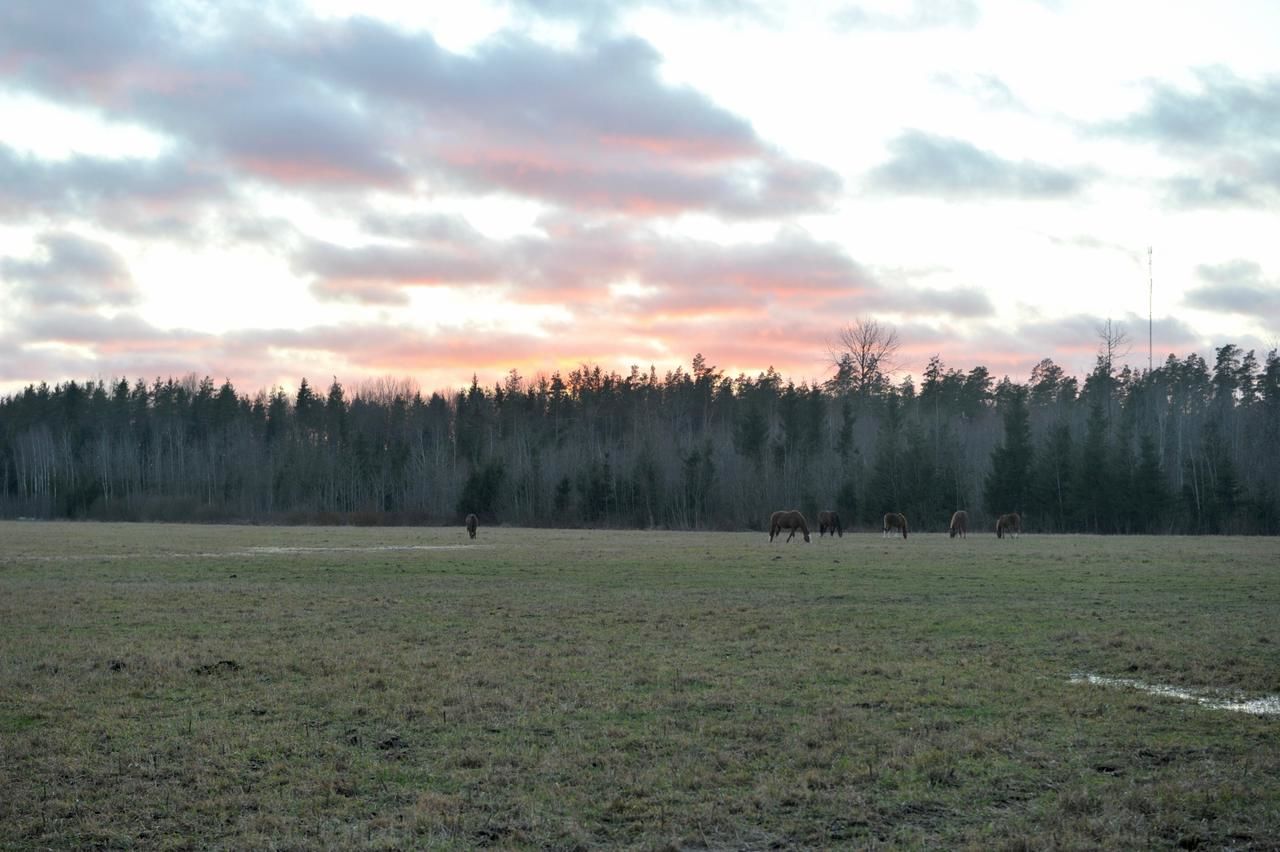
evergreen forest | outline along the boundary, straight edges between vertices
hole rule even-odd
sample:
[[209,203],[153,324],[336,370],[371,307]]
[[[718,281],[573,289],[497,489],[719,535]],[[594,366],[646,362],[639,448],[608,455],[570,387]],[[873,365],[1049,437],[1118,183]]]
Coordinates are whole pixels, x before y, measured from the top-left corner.
[[846,528],[877,529],[885,511],[905,512],[913,531],[943,531],[954,509],[968,509],[973,530],[989,531],[996,515],[1018,510],[1028,532],[1280,534],[1280,357],[1223,345],[1210,363],[1197,354],[1168,358],[1153,370],[1119,369],[1105,352],[1087,377],[1069,376],[1049,358],[1040,362],[1025,382],[996,378],[983,366],[954,370],[935,355],[920,378],[891,379],[881,363],[842,355],[825,383],[798,385],[774,372],[730,377],[697,355],[688,370],[611,372],[594,365],[528,380],[513,370],[499,385],[423,395],[410,380],[378,379],[347,388],[335,379],[325,390],[302,380],[295,394],[276,388],[251,395],[207,377],[72,382],[34,386],[0,399],[0,514],[6,517],[382,524],[454,524],[473,511],[483,524],[736,530],[763,530],[773,509],[800,508],[812,522],[818,509],[839,510]]

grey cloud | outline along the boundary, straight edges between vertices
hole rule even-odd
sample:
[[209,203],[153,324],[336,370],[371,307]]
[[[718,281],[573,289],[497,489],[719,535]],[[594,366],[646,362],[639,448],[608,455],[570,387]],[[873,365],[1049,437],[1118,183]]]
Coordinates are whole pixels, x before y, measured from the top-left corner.
[[[224,341],[217,336],[179,329],[161,329],[126,311],[109,317],[73,304],[51,304],[25,313],[11,336],[14,344],[6,357],[0,357],[0,381],[4,383],[77,380],[104,376],[151,376],[209,372],[211,361],[240,376],[261,366],[261,352],[248,352],[242,347],[224,346]],[[51,341],[74,344],[75,348],[40,346]]]
[[413,286],[488,283],[497,282],[503,270],[501,263],[493,260],[495,253],[482,245],[459,245],[420,243],[411,246],[393,245],[371,245],[354,248],[345,248],[322,242],[311,242],[293,257],[295,271],[318,276],[322,284],[315,292],[323,297],[390,303],[404,303],[404,294],[394,295],[401,284]]
[[831,22],[837,29],[905,32],[939,28],[960,28],[967,29],[976,26],[981,16],[979,8],[973,0],[913,0],[909,9],[902,13],[888,13],[858,4],[850,5],[832,15]]
[[[1017,338],[1033,342],[1043,348],[1046,343],[1064,351],[1075,350],[1091,354],[1096,353],[1100,343],[1099,332],[1108,318],[1087,314],[1077,314],[1053,320],[1036,320],[1020,324],[1014,333]],[[1145,350],[1145,341],[1148,318],[1130,312],[1118,317],[1111,317],[1113,330],[1127,332],[1131,349],[1126,360],[1134,365],[1145,360],[1145,354],[1139,356],[1139,350]],[[1174,317],[1156,318],[1153,324],[1153,335],[1159,347],[1200,343],[1200,338],[1189,325]]]
[[770,15],[762,4],[745,0],[508,0],[507,5],[516,10],[530,12],[546,18],[576,21],[588,25],[604,25],[613,23],[618,15],[630,9],[655,8],[686,15],[714,15],[721,19],[725,17],[770,20]]
[[499,188],[526,196],[542,198],[572,208],[619,212],[639,217],[668,215],[691,209],[705,209],[741,219],[790,214],[825,208],[833,201],[841,186],[839,178],[827,168],[810,164],[759,161],[746,168],[727,168],[696,171],[673,170],[639,162],[632,166],[594,164],[589,160],[531,163],[512,157],[479,162],[471,161],[454,163],[441,173],[442,182],[455,188],[482,192]]
[[1027,112],[1027,106],[1014,93],[1004,81],[994,75],[982,74],[960,75],[952,73],[939,73],[932,76],[933,83],[943,89],[961,94],[986,107],[1021,112]]
[[87,347],[101,357],[109,357],[115,360],[141,356],[147,353],[161,353],[175,357],[193,351],[217,350],[220,338],[216,335],[179,328],[158,328],[132,312],[123,311],[110,316],[65,305],[54,305],[33,313],[22,322],[21,338],[24,343],[41,343],[54,341]]
[[[154,127],[177,139],[185,155],[270,183],[312,189],[412,188],[422,180],[443,187],[522,194],[577,208],[612,209],[648,217],[698,208],[742,218],[824,208],[840,188],[838,175],[819,165],[792,160],[769,148],[744,119],[717,106],[701,93],[661,81],[659,54],[644,41],[627,37],[597,37],[573,49],[554,49],[509,33],[493,38],[468,55],[450,53],[424,33],[408,33],[369,19],[323,21],[300,14],[285,24],[266,14],[206,12],[217,20],[200,39],[173,38],[174,23],[145,3],[109,15],[96,6],[82,23],[50,3],[16,0],[9,27],[0,27],[0,61],[13,67],[10,82],[55,99],[72,99],[93,108],[107,100],[116,114]],[[101,30],[100,42],[85,35]]]
[[63,349],[31,348],[0,343],[0,382],[11,384],[21,383],[34,384],[45,382],[53,384],[62,379],[74,377],[79,378],[93,375],[95,368],[94,360],[79,353]]
[[323,298],[390,304],[403,303],[402,287],[439,285],[511,285],[510,297],[533,302],[570,301],[603,296],[607,284],[633,280],[660,290],[651,300],[679,308],[704,300],[813,297],[868,291],[879,286],[871,275],[837,245],[816,240],[800,230],[782,230],[770,240],[726,246],[703,241],[670,237],[623,221],[580,222],[570,217],[549,217],[542,222],[543,234],[500,241],[483,237],[462,220],[439,216],[395,217],[376,216],[365,219],[372,229],[398,241],[346,248],[312,241],[291,258],[297,272],[315,277],[313,292]]
[[1238,207],[1266,207],[1275,204],[1280,190],[1280,144],[1275,144],[1271,150],[1256,150],[1251,153],[1244,148],[1222,152],[1217,159],[1210,157],[1199,163],[1193,173],[1175,177],[1166,181],[1164,187],[1168,200],[1177,206],[1191,208]]
[[1266,280],[1260,265],[1250,260],[1237,259],[1222,264],[1202,265],[1197,268],[1197,275],[1207,283],[1187,292],[1184,297],[1185,303],[1192,307],[1210,311],[1256,317],[1269,327],[1280,327],[1280,279]]
[[1092,235],[1078,235],[1067,239],[1050,234],[1046,236],[1053,244],[1074,249],[1085,249],[1098,251],[1115,252],[1137,263],[1145,263],[1145,252],[1137,248],[1104,240]]
[[53,233],[41,236],[38,241],[44,249],[45,257],[41,259],[0,258],[0,278],[10,280],[19,298],[35,306],[56,305],[96,306],[102,304],[123,305],[135,302],[138,295],[124,260],[107,245],[69,233]]
[[46,161],[22,155],[0,143],[0,220],[28,222],[37,217],[57,219],[73,216],[92,218],[114,229],[151,234],[185,235],[195,231],[203,205],[229,198],[229,192],[220,178],[173,156],[154,160],[118,160],[76,156],[62,161]]
[[862,290],[876,286],[870,274],[838,245],[819,241],[799,230],[784,230],[767,242],[720,247],[693,241],[684,241],[660,247],[646,268],[646,279],[659,283],[688,287],[735,285],[742,292],[773,294],[778,298],[806,294],[816,297],[825,294]]
[[1212,284],[1218,285],[1245,284],[1257,286],[1263,283],[1262,267],[1257,262],[1250,260],[1237,258],[1227,262],[1218,264],[1202,264],[1198,266],[1196,272],[1199,277]]
[[80,4],[73,15],[59,5],[32,0],[16,0],[6,6],[8,19],[0,29],[0,64],[11,66],[10,80],[57,100],[72,98],[95,110],[107,102],[115,115],[123,114],[183,139],[197,151],[210,151],[232,159],[251,173],[290,168],[295,172],[273,175],[282,182],[305,182],[319,175],[355,175],[381,182],[397,177],[395,166],[379,156],[369,124],[348,101],[316,81],[300,78],[272,52],[273,34],[267,12],[251,18],[232,3],[221,20],[206,22],[240,30],[201,40],[182,30],[180,10],[144,0]]
[[1106,124],[1096,129],[1105,134],[1150,143],[1187,161],[1188,171],[1165,182],[1164,188],[1169,201],[1181,207],[1261,206],[1273,203],[1280,188],[1280,77],[1273,76],[1254,81],[1244,79],[1225,69],[1215,68],[1198,71],[1196,88],[1190,91],[1163,83],[1152,83],[1147,104],[1138,112],[1122,120]]
[[83,93],[104,93],[128,82],[121,79],[124,63],[140,61],[143,57],[159,57],[161,66],[170,52],[173,30],[157,11],[157,4],[148,0],[121,0],[117,2],[77,4],[74,10],[35,0],[11,0],[0,10],[0,67],[6,67],[10,75],[30,80],[43,79],[60,89],[68,89]]
[[840,187],[839,177],[825,167],[788,159],[768,150],[745,120],[718,107],[700,93],[660,82],[659,56],[650,45],[636,38],[611,38],[571,51],[557,51],[513,35],[495,39],[471,57],[448,54],[427,35],[402,33],[369,21],[354,21],[334,30],[318,52],[305,56],[308,66],[374,98],[393,98],[418,111],[429,126],[448,127],[434,136],[435,159],[428,166],[437,179],[473,190],[499,189],[546,198],[571,206],[626,210],[633,212],[709,207],[728,215],[749,216],[809,209],[825,205]]
[[986,293],[975,288],[960,288],[944,290],[926,288],[895,294],[891,304],[897,304],[901,299],[917,313],[947,315],[952,317],[973,318],[992,316],[996,311]]
[[994,316],[995,308],[985,293],[973,287],[946,289],[923,287],[897,282],[890,285],[876,285],[853,297],[838,299],[824,303],[822,310],[841,315],[856,315],[869,311],[925,317],[948,317],[971,320]]
[[964,141],[913,130],[901,135],[890,144],[891,159],[869,172],[870,187],[883,192],[938,196],[955,199],[989,198],[1044,199],[1060,198],[1076,194],[1082,190],[1087,176],[1029,161],[1007,160]]
[[1121,121],[1106,125],[1103,129],[1114,134],[1154,141],[1172,148],[1193,151],[1213,150],[1227,144],[1248,145],[1272,140],[1280,136],[1280,76],[1254,82],[1243,79],[1229,71],[1220,68],[1201,70],[1197,75],[1199,91],[1189,92],[1164,83],[1152,84],[1148,102],[1143,110]]

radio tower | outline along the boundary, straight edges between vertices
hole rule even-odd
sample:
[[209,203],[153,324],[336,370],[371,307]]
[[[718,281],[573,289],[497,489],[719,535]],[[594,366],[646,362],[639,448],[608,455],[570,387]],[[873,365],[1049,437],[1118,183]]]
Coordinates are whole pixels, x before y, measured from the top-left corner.
[[1148,253],[1149,295],[1149,373],[1152,372],[1153,366],[1153,314],[1152,310],[1153,298],[1152,247],[1148,246]]

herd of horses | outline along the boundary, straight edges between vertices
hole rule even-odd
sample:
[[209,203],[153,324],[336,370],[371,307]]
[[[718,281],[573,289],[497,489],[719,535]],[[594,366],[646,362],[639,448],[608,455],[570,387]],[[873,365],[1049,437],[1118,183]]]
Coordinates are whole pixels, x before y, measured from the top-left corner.
[[[789,531],[786,541],[792,541],[798,529],[802,534],[805,542],[811,542],[809,527],[802,513],[797,510],[780,510],[771,514],[769,539],[771,543],[785,531]],[[884,537],[896,536],[899,532],[904,540],[908,537],[908,523],[904,513],[890,512],[883,516],[882,532]],[[1018,513],[1000,515],[996,522],[995,531],[998,538],[1003,538],[1007,535],[1017,537],[1021,530],[1021,519]],[[838,513],[827,510],[818,513],[819,531],[820,538],[829,532],[834,536],[844,534]],[[969,518],[967,511],[958,509],[951,517],[948,531],[950,538],[967,537]]]
[[[786,541],[792,541],[798,529],[802,534],[805,542],[811,542],[809,527],[802,513],[797,510],[782,510],[771,513],[769,539],[771,543],[785,531],[789,531]],[[903,539],[908,537],[908,522],[903,513],[889,512],[883,516],[883,535],[887,538],[900,532]],[[838,513],[830,510],[818,512],[819,535],[843,536],[842,525]],[[1017,537],[1021,530],[1021,519],[1018,513],[1000,515],[996,522],[995,531],[998,538],[1003,538],[1007,535]],[[948,530],[950,538],[967,537],[969,518],[966,510],[958,510],[952,515]],[[473,512],[465,517],[465,527],[470,539],[476,539],[479,519]]]

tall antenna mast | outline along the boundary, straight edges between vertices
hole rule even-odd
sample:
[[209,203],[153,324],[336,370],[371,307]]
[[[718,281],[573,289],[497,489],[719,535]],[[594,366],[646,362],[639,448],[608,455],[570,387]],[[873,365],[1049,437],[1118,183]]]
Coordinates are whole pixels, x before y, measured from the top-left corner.
[[1151,372],[1152,364],[1152,343],[1153,336],[1151,332],[1152,322],[1152,317],[1151,306],[1153,293],[1156,293],[1156,279],[1151,273],[1151,246],[1147,246],[1147,372]]

